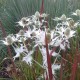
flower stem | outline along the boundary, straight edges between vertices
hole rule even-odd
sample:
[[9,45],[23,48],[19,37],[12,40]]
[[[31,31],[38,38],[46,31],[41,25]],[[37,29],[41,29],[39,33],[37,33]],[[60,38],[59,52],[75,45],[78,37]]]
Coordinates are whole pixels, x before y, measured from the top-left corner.
[[45,35],[45,41],[46,49],[47,59],[48,71],[49,76],[49,80],[53,80],[52,70],[51,65],[51,59],[49,53],[47,40],[46,36],[46,32]]

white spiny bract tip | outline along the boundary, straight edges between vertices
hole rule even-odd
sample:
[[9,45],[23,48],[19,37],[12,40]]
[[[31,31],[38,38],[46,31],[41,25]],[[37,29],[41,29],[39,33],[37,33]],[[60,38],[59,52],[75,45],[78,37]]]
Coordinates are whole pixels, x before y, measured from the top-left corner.
[[20,57],[20,54],[26,54],[23,52],[27,52],[27,48],[26,50],[23,44],[20,44],[20,47],[17,46],[17,48],[13,46],[14,50],[16,54],[13,58],[14,58],[14,60],[19,57]]
[[52,20],[56,21],[60,21],[60,18],[58,17],[56,17]]
[[32,56],[27,56],[29,57],[25,56],[27,57],[23,57],[22,61],[25,61],[28,65],[32,66]]

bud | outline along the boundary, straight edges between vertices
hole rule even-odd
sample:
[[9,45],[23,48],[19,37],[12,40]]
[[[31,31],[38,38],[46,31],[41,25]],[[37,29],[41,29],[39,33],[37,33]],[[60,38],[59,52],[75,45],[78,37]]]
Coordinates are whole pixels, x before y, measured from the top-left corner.
[[67,28],[64,33],[67,37],[68,36],[70,35],[70,28]]
[[20,30],[19,33],[19,35],[23,36],[24,35],[24,31],[22,30]]
[[26,18],[27,17],[24,17],[21,19],[22,23],[23,24],[27,24],[28,22]]
[[67,15],[63,14],[60,19],[64,21],[66,21],[66,16]]
[[69,23],[70,28],[73,28],[75,23],[74,24],[74,20],[70,20]]
[[13,40],[11,36],[7,36],[6,39],[6,43],[7,41],[8,45],[11,45],[13,42]]
[[38,19],[40,17],[40,13],[37,11],[35,14],[35,15]]
[[52,34],[48,33],[46,35],[47,42],[49,43],[51,40],[51,35]]

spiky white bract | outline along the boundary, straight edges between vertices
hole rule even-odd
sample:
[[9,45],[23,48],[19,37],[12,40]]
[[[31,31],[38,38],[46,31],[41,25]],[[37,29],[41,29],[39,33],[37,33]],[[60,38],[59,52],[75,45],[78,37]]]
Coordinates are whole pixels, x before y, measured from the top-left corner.
[[27,54],[25,57],[23,57],[22,61],[25,61],[28,65],[32,66],[32,57],[33,51],[28,52],[28,56]]
[[25,53],[23,52],[28,52],[27,48],[26,50],[25,48],[22,43],[20,46],[21,47],[14,47],[13,45],[14,51],[15,49],[16,55],[12,58],[14,58],[14,60],[19,57],[21,56],[19,55]]

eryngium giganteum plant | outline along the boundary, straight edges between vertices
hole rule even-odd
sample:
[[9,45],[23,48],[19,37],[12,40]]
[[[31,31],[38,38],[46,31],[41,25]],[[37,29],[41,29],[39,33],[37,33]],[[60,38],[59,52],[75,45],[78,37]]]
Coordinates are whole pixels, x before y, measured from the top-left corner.
[[[72,61],[66,58],[65,56],[70,55],[72,54],[68,53],[67,52],[72,49],[70,40],[76,38],[77,32],[77,28],[79,28],[80,22],[79,24],[79,20],[76,22],[74,22],[73,18],[66,18],[68,17],[64,14],[60,17],[56,17],[52,20],[57,21],[57,25],[53,29],[52,31],[48,26],[49,23],[48,22],[46,18],[48,18],[49,15],[45,13],[42,13],[42,14],[37,11],[36,12],[34,15],[26,17],[20,18],[22,19],[17,22],[17,26],[21,26],[22,28],[20,31],[15,34],[9,34],[5,39],[0,41],[7,46],[12,46],[16,54],[14,57],[13,55],[14,63],[16,59],[19,58],[19,60],[18,67],[20,64],[23,69],[20,69],[20,67],[17,68],[24,72],[24,68],[25,66],[26,70],[25,75],[27,71],[28,68],[30,70],[25,77],[27,79],[25,80],[29,79],[33,80],[34,79],[44,79],[53,80],[62,79],[60,78],[66,79],[66,77],[62,76],[63,72],[62,74],[63,70],[65,73],[66,66],[68,61],[68,64],[73,65],[69,68],[73,69],[75,69],[71,71],[71,75],[68,75],[67,78],[72,79],[72,77],[74,74],[77,75],[73,72],[77,70],[78,65],[77,64],[80,62],[76,61],[78,58],[76,59],[74,56],[74,60]],[[79,9],[75,11],[76,12],[71,14],[73,15],[80,16],[80,11]],[[61,71],[58,74],[60,73],[60,77],[57,76],[56,71],[56,70]],[[44,71],[42,72],[36,72],[39,70]],[[34,71],[35,75],[34,76],[32,71]],[[30,72],[32,77],[29,77],[30,73],[29,75]],[[24,65],[23,63],[27,64],[24,66],[22,65]],[[79,54],[80,53],[76,53],[78,56]],[[74,76],[74,80],[76,77],[77,76]],[[34,69],[34,70],[31,69],[35,68]],[[38,60],[41,59],[40,61]],[[74,54],[75,56],[75,52]],[[36,64],[36,68],[35,66]],[[38,64],[38,68],[37,66]],[[76,69],[75,67],[76,66]]]
[[[37,11],[40,11],[41,1],[42,0],[0,0],[1,1],[0,16],[0,20],[1,20],[3,25],[5,29],[7,34],[14,33],[18,32],[19,31],[21,27],[19,26],[17,26],[17,24],[15,22],[19,21],[22,17],[29,16],[33,14]],[[57,16],[61,16],[61,14],[69,15],[69,14],[78,8],[79,10],[80,6],[80,1],[78,0],[74,1],[76,0],[44,0],[44,12],[45,12],[49,14],[51,15],[48,17],[49,23],[49,27],[53,28],[56,24],[56,22],[52,21],[52,18],[50,17],[54,17],[53,18]],[[5,51],[3,51],[3,48],[5,47],[1,47],[0,50],[2,54],[3,58],[4,56],[5,55],[6,55]],[[0,37],[2,38],[2,33],[0,30],[0,35],[1,33]],[[15,25],[16,27],[13,26]]]
[[[36,78],[39,79],[43,78],[43,75],[41,74],[44,74],[46,79],[48,78],[51,80],[53,75],[56,80],[61,79],[61,75],[60,77],[58,77],[53,74],[56,74],[54,70],[56,65],[56,68],[59,70],[60,67],[60,76],[62,73],[62,64],[63,66],[62,62],[69,62],[69,66],[73,65],[72,72],[73,74],[77,69],[73,66],[77,64],[76,59],[75,57],[74,59],[75,54],[73,54],[75,50],[75,44],[78,43],[79,39],[77,42],[72,38],[76,32],[75,29],[78,28],[78,35],[79,33],[79,27],[76,26],[79,26],[79,21],[76,21],[71,18],[67,18],[66,15],[68,15],[77,7],[79,8],[79,5],[74,5],[75,4],[78,4],[73,0],[44,0],[44,7],[45,5],[44,11],[49,14],[49,23],[45,18],[46,14],[41,14],[38,12],[34,13],[36,14],[34,15],[33,14],[36,10],[39,11],[41,3],[41,1],[33,0],[27,0],[27,3],[26,0],[7,0],[6,4],[1,8],[0,18],[6,30],[7,34],[11,33],[15,33],[16,34],[11,34],[6,37],[3,41],[1,40],[5,45],[10,46],[11,44],[12,48],[12,51],[13,49],[15,53],[17,53],[14,57],[13,56],[14,60],[19,57],[20,59],[20,64],[21,66],[19,66],[22,71],[27,75],[27,71],[28,73],[29,74],[28,76],[24,76],[27,78],[25,79],[35,80]],[[65,53],[66,49],[67,47],[70,51],[71,50],[71,56],[69,54],[70,52],[66,52],[68,53],[67,58],[69,56],[70,58],[72,55],[72,60],[71,58],[67,60],[62,53]],[[69,70],[65,68],[66,70],[63,79],[67,78],[66,77],[65,75],[67,74],[67,77],[71,77],[70,76],[71,66],[69,69]],[[78,19],[79,17],[79,9],[77,9],[72,15],[76,15]],[[35,68],[36,69],[32,72],[34,72],[39,75],[38,76],[33,75],[32,77],[30,76],[29,75],[34,74],[29,72]],[[3,55],[7,53],[1,45],[1,54]],[[54,26],[56,25],[56,27],[53,31],[48,29],[47,27],[53,27]],[[37,53],[42,53],[37,55],[37,60],[34,59],[36,55],[34,54]],[[35,16],[37,17],[41,17],[40,21],[35,18]],[[35,62],[37,67],[41,67],[40,68],[36,68],[34,65],[35,64]],[[59,24],[55,25],[52,23],[56,23],[55,21]],[[51,22],[52,17],[51,19],[52,15],[54,21],[52,21]],[[24,63],[21,63],[22,62],[26,62],[27,64],[27,65]],[[39,74],[39,70],[41,70],[41,73]],[[75,76],[72,74],[71,76],[74,76],[73,78],[75,78]],[[60,16],[62,17],[54,17],[56,16]],[[47,55],[45,57],[45,55],[47,51]],[[59,55],[55,53],[59,53],[61,55]],[[23,66],[24,64],[25,65],[25,69]],[[69,45],[72,43],[74,45]],[[58,59],[56,55],[60,56],[58,57]],[[33,67],[31,68],[30,66],[32,65]],[[50,57],[48,57],[49,55],[50,52]],[[64,15],[61,16],[61,13],[62,14]],[[35,49],[37,46],[37,50]],[[53,70],[51,69],[53,66]],[[75,3],[73,4],[73,1]],[[29,28],[26,27],[29,26]],[[30,55],[27,54],[30,53]],[[56,62],[57,64],[57,65],[55,64]],[[24,17],[27,16],[29,17]],[[26,46],[27,48],[24,47]],[[32,14],[33,16],[31,16]],[[35,29],[37,28],[37,30]],[[53,53],[54,51],[54,55]],[[29,59],[28,57],[29,55]],[[50,60],[51,58],[51,62]],[[60,62],[61,61],[62,61],[61,63]],[[21,64],[23,64],[22,66]],[[50,63],[50,67],[49,65]],[[45,65],[45,69],[44,67]],[[27,66],[27,70],[26,68]],[[59,74],[58,72],[57,74]],[[49,6],[46,6],[47,5]],[[42,17],[43,16],[45,17]],[[43,18],[45,19],[42,19]],[[48,23],[48,26],[47,25]],[[36,25],[36,28],[35,27]],[[40,27],[41,26],[43,27]],[[61,37],[58,37],[59,36]],[[65,52],[62,52],[63,51]],[[9,70],[9,67],[8,68]]]

